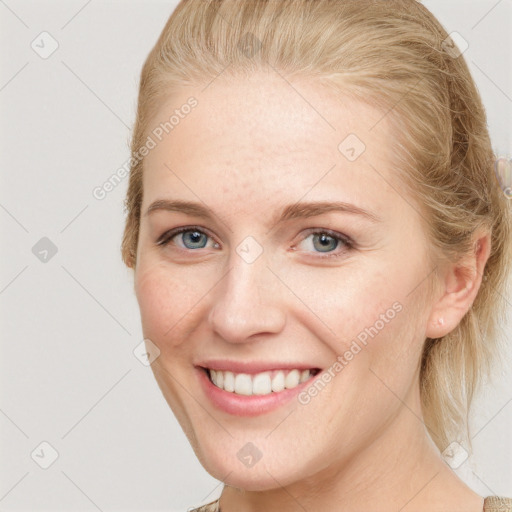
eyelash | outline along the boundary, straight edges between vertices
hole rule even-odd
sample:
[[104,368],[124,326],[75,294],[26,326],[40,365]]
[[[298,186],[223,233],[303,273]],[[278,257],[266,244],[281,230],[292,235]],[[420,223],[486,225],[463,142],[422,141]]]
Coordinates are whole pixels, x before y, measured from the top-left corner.
[[[337,253],[332,252],[323,254],[320,252],[316,253],[320,255],[319,257],[323,259],[340,257],[345,253],[355,247],[355,244],[350,237],[328,229],[322,229],[310,228],[306,236],[301,241],[305,240],[308,236],[324,234],[340,242],[344,247],[341,252]],[[185,232],[196,231],[213,239],[208,233],[198,226],[183,226],[166,232],[160,236],[156,242],[156,246],[165,247],[170,244],[172,239],[178,235]],[[195,251],[194,249],[178,248],[187,251]]]

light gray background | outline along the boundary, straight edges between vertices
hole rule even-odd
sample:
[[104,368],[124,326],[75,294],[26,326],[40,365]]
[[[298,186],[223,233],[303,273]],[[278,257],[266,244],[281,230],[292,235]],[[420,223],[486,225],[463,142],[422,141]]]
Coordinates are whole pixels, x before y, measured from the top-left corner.
[[[0,1],[0,42],[1,161],[0,224],[3,235],[0,286],[2,331],[0,416],[1,444],[0,510],[153,510],[182,511],[217,498],[222,486],[201,467],[154,381],[150,369],[139,362],[132,352],[142,339],[138,307],[133,293],[131,273],[122,264],[119,250],[123,226],[123,203],[127,179],[101,201],[94,198],[91,191],[110,177],[129,157],[128,140],[134,117],[140,68],[176,3],[172,1]],[[470,1],[429,0],[424,2],[449,30],[458,32],[470,43],[465,55],[483,97],[495,150],[509,156],[512,151],[512,0]],[[512,496],[512,393],[511,348],[506,365],[508,373],[496,376],[496,385],[479,398],[472,420],[476,453],[456,471],[477,493]],[[42,31],[48,31],[60,46],[51,56],[44,60],[30,47]],[[58,252],[44,264],[31,250],[43,236],[55,243]],[[30,456],[42,463],[52,455],[50,449],[38,446],[45,440],[58,452],[58,459],[44,470]]]

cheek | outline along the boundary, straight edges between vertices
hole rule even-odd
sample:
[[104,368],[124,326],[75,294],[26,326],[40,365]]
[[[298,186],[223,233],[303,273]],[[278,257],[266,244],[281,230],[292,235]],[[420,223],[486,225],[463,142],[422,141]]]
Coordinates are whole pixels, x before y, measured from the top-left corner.
[[361,395],[370,402],[376,401],[394,408],[398,405],[397,396],[402,397],[406,395],[414,380],[420,360],[424,337],[422,314],[416,297],[408,296],[408,291],[398,288],[382,292],[374,297],[368,296],[358,317],[359,327],[352,334],[349,348],[344,353],[344,359],[348,361],[348,372],[356,382]]
[[362,263],[355,261],[343,266],[328,268],[302,268],[298,267],[283,269],[283,281],[290,283],[293,293],[299,300],[297,307],[301,306],[307,316],[313,318],[317,324],[322,324],[327,327],[330,333],[325,339],[333,339],[337,345],[336,349],[343,349],[346,344],[361,333],[361,337],[364,341],[365,328],[369,328],[376,323],[379,331],[388,329],[391,324],[397,324],[400,314],[398,310],[404,302],[407,286],[399,281],[398,276],[393,276],[394,269],[380,262],[378,266],[369,262]]
[[416,269],[414,264],[393,265],[369,266],[338,269],[327,275],[319,272],[316,277],[310,273],[307,277],[293,276],[294,283],[309,283],[309,293],[307,287],[300,288],[301,298],[318,316],[329,329],[331,334],[326,338],[336,354],[344,356],[347,363],[353,370],[367,368],[396,366],[397,360],[402,359],[407,366],[414,370],[415,361],[419,356],[424,338],[425,316],[421,308],[420,294],[425,293],[422,287],[415,288],[423,274]]
[[197,289],[197,280],[189,280],[179,272],[174,272],[164,265],[158,264],[148,267],[142,264],[135,276],[135,291],[140,309],[143,332],[145,337],[151,339],[161,350],[181,344],[187,337],[185,330],[187,323],[194,316],[202,291]]

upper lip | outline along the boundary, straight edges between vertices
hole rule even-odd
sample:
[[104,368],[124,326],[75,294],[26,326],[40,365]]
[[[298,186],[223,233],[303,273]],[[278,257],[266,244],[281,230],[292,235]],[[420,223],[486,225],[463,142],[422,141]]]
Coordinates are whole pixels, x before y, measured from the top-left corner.
[[309,363],[295,363],[271,361],[262,362],[252,361],[240,361],[215,359],[201,362],[195,365],[197,366],[214,370],[229,371],[236,373],[256,374],[262,372],[282,369],[287,370],[297,369],[301,370],[312,369],[320,369],[320,368]]

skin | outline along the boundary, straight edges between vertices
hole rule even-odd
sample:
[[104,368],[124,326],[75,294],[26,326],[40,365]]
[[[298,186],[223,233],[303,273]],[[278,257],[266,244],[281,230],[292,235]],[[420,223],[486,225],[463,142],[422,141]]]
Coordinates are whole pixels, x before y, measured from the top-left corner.
[[[140,308],[144,335],[161,350],[152,366],[156,380],[205,470],[225,484],[220,500],[221,512],[332,510],[350,511],[481,512],[484,499],[469,489],[446,464],[426,431],[420,406],[418,365],[424,338],[442,336],[454,329],[474,301],[490,248],[488,233],[478,233],[479,249],[457,266],[439,262],[434,275],[427,258],[429,247],[418,212],[403,194],[391,163],[393,134],[383,113],[368,105],[334,95],[312,80],[283,80],[276,72],[259,72],[248,79],[218,78],[206,88],[186,86],[163,104],[152,126],[156,125],[193,95],[199,103],[145,158],[144,189],[134,285]],[[232,416],[216,408],[199,388],[194,363],[209,358],[306,362],[326,370],[365,328],[375,323],[397,300],[403,307],[307,406],[294,400],[275,411],[252,418]],[[382,219],[374,224],[358,214],[335,212],[273,224],[272,219],[287,205],[300,201],[343,200],[370,211]],[[156,199],[182,199],[206,204],[215,214],[213,221],[163,209],[143,215]],[[208,236],[205,248],[178,234],[166,248],[155,243],[164,232],[179,226],[199,226]],[[326,259],[310,228],[330,229],[352,238],[354,249],[332,241],[327,250],[340,256]],[[352,163],[341,154],[337,145],[352,132],[366,144],[365,152]],[[249,265],[236,251],[237,246],[250,235],[262,246],[263,253]],[[245,467],[236,454],[249,441],[259,449],[263,456],[253,467]],[[434,297],[426,299],[428,275],[437,278],[438,289]]]

